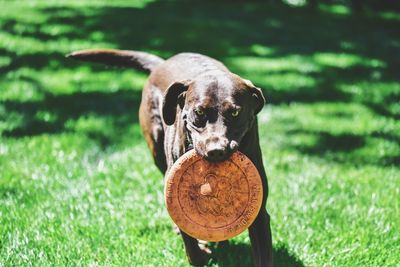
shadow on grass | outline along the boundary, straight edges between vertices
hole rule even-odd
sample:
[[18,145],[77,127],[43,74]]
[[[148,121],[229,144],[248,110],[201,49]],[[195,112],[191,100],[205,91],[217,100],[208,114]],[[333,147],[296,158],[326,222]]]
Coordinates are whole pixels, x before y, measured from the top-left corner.
[[[251,246],[249,244],[239,243],[226,242],[216,248],[214,257],[209,266],[213,266],[213,264],[218,263],[218,266],[225,267],[233,267],[254,266],[252,256]],[[305,265],[295,256],[290,254],[287,248],[283,246],[275,247],[273,249],[274,267],[302,267]]]
[[335,135],[325,132],[321,132],[314,134],[318,136],[317,137],[317,141],[315,145],[301,150],[304,152],[315,154],[322,154],[328,152],[349,152],[356,149],[363,147],[366,143],[364,138],[366,137],[353,134],[347,134],[349,133]]
[[[40,101],[30,101],[26,102],[12,101],[4,101],[2,105],[4,109],[0,111],[0,115],[5,121],[9,121],[13,125],[12,129],[3,131],[2,135],[8,137],[17,137],[32,136],[46,133],[51,134],[66,131],[76,130],[75,126],[68,127],[69,124],[76,124],[76,120],[94,118],[92,130],[90,123],[86,123],[88,128],[83,130],[89,137],[98,141],[103,145],[107,145],[112,142],[112,138],[118,139],[118,134],[124,131],[130,126],[138,123],[138,112],[141,96],[141,91],[125,90],[121,90],[117,92],[81,92],[70,94],[65,94],[55,95],[46,93],[44,99]],[[105,123],[96,121],[97,117],[110,119]],[[13,116],[17,118],[17,122],[13,121]],[[100,127],[95,126],[100,123]]]
[[[400,156],[397,152],[397,154],[380,157],[378,156],[378,152],[357,154],[358,153],[352,153],[360,149],[372,146],[367,144],[367,138],[377,138],[382,139],[388,142],[400,143],[400,137],[390,134],[378,132],[373,132],[368,135],[359,135],[350,133],[334,134],[322,131],[298,130],[292,130],[288,131],[288,135],[304,134],[315,139],[316,140],[312,144],[306,143],[299,145],[290,145],[294,148],[302,153],[327,159],[342,163],[347,163],[357,165],[362,165],[369,164],[383,166],[398,166],[400,163]],[[370,150],[374,150],[373,146]]]

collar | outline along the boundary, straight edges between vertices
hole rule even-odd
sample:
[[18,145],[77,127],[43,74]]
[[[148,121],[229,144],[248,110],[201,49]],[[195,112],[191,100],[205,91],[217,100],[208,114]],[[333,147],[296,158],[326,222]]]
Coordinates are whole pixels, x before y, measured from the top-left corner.
[[185,148],[185,153],[193,149],[194,148],[193,146],[193,142],[191,136],[189,135],[189,131],[186,126],[186,120],[184,120],[185,137],[185,144],[184,142]]
[[189,132],[186,132],[185,145],[185,152],[187,152],[193,149],[194,147],[193,148],[193,143],[189,134],[187,133]]

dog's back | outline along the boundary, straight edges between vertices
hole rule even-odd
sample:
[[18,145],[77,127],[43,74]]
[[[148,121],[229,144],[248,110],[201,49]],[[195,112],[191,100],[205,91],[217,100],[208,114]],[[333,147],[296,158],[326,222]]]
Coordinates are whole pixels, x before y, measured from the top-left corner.
[[160,89],[164,92],[166,88],[174,82],[178,81],[193,80],[197,78],[202,75],[214,73],[215,74],[217,72],[230,73],[228,69],[220,62],[207,56],[195,53],[180,53],[170,58],[161,64],[156,67],[150,75],[149,80],[152,84]]

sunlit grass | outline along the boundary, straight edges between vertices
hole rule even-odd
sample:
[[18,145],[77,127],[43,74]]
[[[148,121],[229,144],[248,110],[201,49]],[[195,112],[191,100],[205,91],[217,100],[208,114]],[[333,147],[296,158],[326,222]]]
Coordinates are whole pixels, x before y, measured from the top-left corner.
[[[82,47],[90,46],[94,43],[88,40],[71,40],[67,38],[62,38],[55,40],[49,40],[45,42],[39,40],[34,37],[25,37],[24,42],[20,42],[20,37],[16,36],[17,35],[1,32],[0,35],[0,46],[8,50],[13,51],[18,55],[40,53],[58,53],[64,55],[71,51],[78,50]],[[97,45],[100,47],[113,48],[109,43],[101,43],[100,41]]]
[[339,53],[315,53],[313,56],[314,61],[320,65],[325,66],[335,67],[342,68],[348,68],[356,65],[376,68],[379,67],[386,67],[385,63],[379,60],[375,59],[370,59],[360,56],[353,54]]

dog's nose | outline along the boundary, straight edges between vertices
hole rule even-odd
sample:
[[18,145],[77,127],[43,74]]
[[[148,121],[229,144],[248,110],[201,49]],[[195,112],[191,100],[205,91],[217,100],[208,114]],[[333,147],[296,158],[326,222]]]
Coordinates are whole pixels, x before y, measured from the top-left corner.
[[207,158],[212,161],[221,161],[226,156],[226,152],[225,151],[223,148],[215,148],[213,149],[208,151],[207,154]]
[[205,154],[205,159],[214,162],[222,161],[228,158],[230,149],[229,148],[229,140],[226,138],[213,135],[211,137],[206,140],[205,149],[206,153]]

